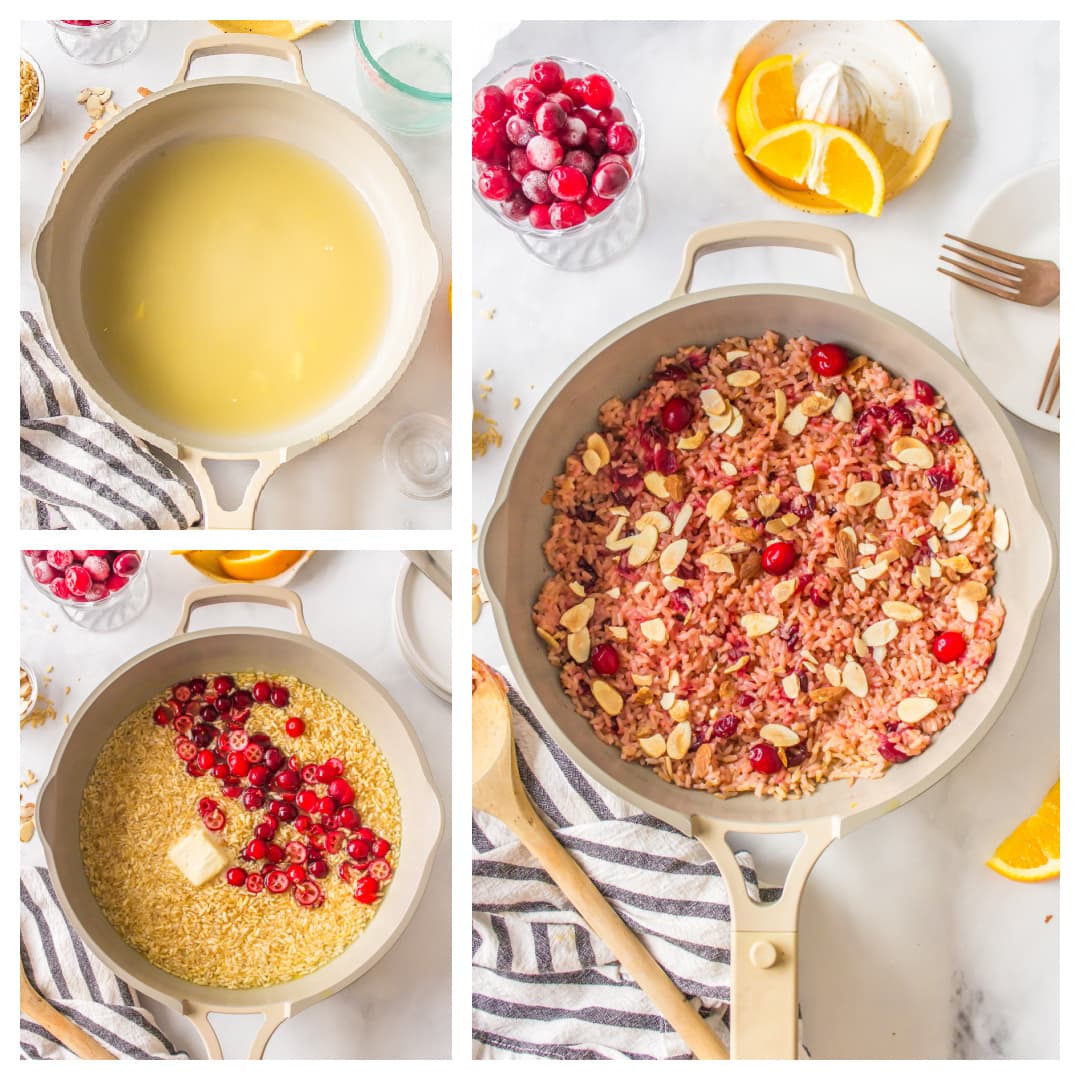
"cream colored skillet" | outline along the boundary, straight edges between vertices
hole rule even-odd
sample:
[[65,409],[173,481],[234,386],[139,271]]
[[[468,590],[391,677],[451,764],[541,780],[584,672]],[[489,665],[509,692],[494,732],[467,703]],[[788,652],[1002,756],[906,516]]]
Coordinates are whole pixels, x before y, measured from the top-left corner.
[[[214,1013],[250,1013],[264,1016],[249,1056],[260,1058],[271,1035],[284,1020],[346,987],[375,965],[403,934],[423,895],[442,828],[442,812],[422,748],[400,707],[370,674],[340,654],[312,639],[304,619],[299,595],[270,585],[213,585],[193,591],[185,600],[176,634],[125,663],[89,695],[66,730],[38,799],[37,819],[48,867],[62,908],[80,936],[102,961],[132,986],[188,1017],[198,1030],[212,1059],[223,1055],[209,1016]],[[85,783],[101,749],[119,721],[165,688],[202,671],[238,671],[254,669],[288,673],[336,698],[364,722],[389,763],[400,798],[402,829],[400,854],[393,881],[367,929],[335,959],[315,972],[282,984],[259,989],[235,990],[196,985],[161,970],[125,942],[107,921],[90,889],[79,848],[79,809]],[[267,604],[288,608],[297,620],[298,633],[253,627],[229,627],[189,631],[191,613],[202,606],[233,602]]]
[[[175,83],[125,108],[76,155],[62,177],[34,241],[32,262],[51,339],[92,400],[130,431],[184,464],[202,494],[204,527],[252,528],[259,495],[273,473],[285,462],[341,433],[368,413],[389,393],[409,364],[425,330],[439,275],[439,257],[419,194],[400,161],[379,135],[346,107],[310,89],[296,44],[258,35],[222,34],[193,42],[186,51]],[[83,254],[96,216],[119,182],[138,162],[172,143],[220,135],[256,135],[283,141],[319,157],[339,173],[362,195],[378,221],[390,266],[390,299],[385,332],[355,382],[330,405],[281,429],[256,435],[189,430],[164,420],[127,392],[112,375],[95,349],[83,312],[81,282]],[[280,58],[291,65],[295,83],[256,77],[191,78],[191,65],[200,56],[226,53],[257,53]],[[205,462],[216,460],[249,460],[256,465],[240,505],[230,510],[219,503]]]
[[[699,838],[716,861],[728,885],[733,919],[732,1057],[792,1058],[797,1052],[797,925],[800,896],[814,863],[833,840],[899,806],[928,789],[962,761],[1000,715],[1022,675],[1054,575],[1055,548],[1023,450],[1003,412],[977,380],[948,349],[911,323],[869,302],[859,280],[852,247],[844,232],[805,222],[749,222],[703,230],[690,238],[673,298],[617,327],[572,363],[539,403],[514,447],[480,539],[479,566],[514,679],[527,702],[570,757],[598,782],[682,831]],[[985,683],[961,705],[953,722],[922,755],[889,770],[882,779],[824,785],[808,797],[779,802],[744,795],[726,800],[668,784],[598,740],[567,698],[531,622],[531,607],[549,571],[541,551],[552,515],[539,501],[584,433],[582,421],[613,395],[630,398],[640,390],[656,359],[688,344],[706,344],[736,335],[756,336],[766,329],[845,344],[876,359],[897,375],[928,380],[939,390],[979,458],[995,504],[1005,507],[1013,528],[1011,547],[998,555],[996,591],[1008,612]],[[697,258],[710,251],[757,245],[800,247],[832,253],[843,261],[849,293],[788,285],[747,285],[688,294]],[[804,840],[790,868],[781,898],[770,905],[750,900],[727,834],[802,834]]]

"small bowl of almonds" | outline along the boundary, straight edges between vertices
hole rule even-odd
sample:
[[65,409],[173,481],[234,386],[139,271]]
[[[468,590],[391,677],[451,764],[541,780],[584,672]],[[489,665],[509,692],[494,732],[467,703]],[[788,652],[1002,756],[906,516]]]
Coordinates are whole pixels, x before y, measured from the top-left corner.
[[24,719],[34,708],[37,702],[39,694],[38,682],[33,671],[25,661],[20,660],[20,720]]
[[38,129],[44,112],[45,92],[45,82],[41,68],[29,53],[21,50],[20,57],[20,143],[26,142]]

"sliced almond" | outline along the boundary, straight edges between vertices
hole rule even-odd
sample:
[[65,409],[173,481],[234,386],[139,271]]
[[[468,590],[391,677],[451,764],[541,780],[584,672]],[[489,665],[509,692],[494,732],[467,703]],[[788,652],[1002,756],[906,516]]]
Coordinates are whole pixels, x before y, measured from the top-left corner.
[[621,536],[627,520],[621,516],[616,518],[615,524],[605,539],[605,546],[612,551],[619,551],[627,549],[632,544],[632,537],[622,538]]
[[884,661],[886,654],[886,650],[884,646],[877,646],[872,651],[872,657],[875,662],[880,664]]
[[898,622],[911,623],[921,620],[923,616],[921,609],[914,605],[902,601],[889,600],[882,602],[881,608],[884,614]]
[[642,565],[650,559],[654,552],[659,538],[656,528],[647,524],[641,531],[634,536],[628,551],[627,560],[630,567],[637,567]]
[[608,683],[601,679],[594,679],[590,688],[593,696],[597,703],[604,712],[611,716],[617,716],[622,709],[624,704],[622,696]]
[[635,528],[639,531],[647,526],[651,526],[656,529],[659,534],[670,530],[672,526],[672,522],[668,515],[661,511],[655,510],[651,510],[641,515],[635,522]]
[[848,691],[842,686],[816,687],[809,692],[809,696],[812,702],[816,704],[830,703],[838,700]]
[[718,417],[725,415],[729,410],[729,402],[713,387],[708,387],[701,391],[699,396],[703,409],[707,416]]
[[796,410],[811,418],[822,415],[833,407],[834,400],[818,392],[812,392],[799,403]]
[[689,522],[693,512],[693,506],[691,502],[687,501],[681,507],[675,518],[672,528],[673,536],[680,537]]
[[845,493],[845,502],[852,507],[860,507],[878,499],[881,494],[881,486],[875,481],[860,481],[851,486]]
[[682,450],[694,450],[700,447],[704,442],[708,433],[703,427],[689,436],[680,437],[677,444],[678,448]]
[[633,673],[630,678],[636,687],[648,687],[652,685],[654,680],[653,675],[649,674],[644,675]]
[[876,554],[877,550],[877,545],[869,542],[859,543],[857,550],[859,554],[865,556],[870,556]]
[[987,597],[987,587],[981,582],[969,579],[959,586],[956,597],[956,604],[958,612],[965,621],[972,624],[977,623],[979,612],[979,603]]
[[738,470],[734,464],[728,461],[722,461],[720,467],[722,472],[729,477],[737,475]]
[[641,738],[638,740],[640,748],[647,757],[652,758],[658,758],[664,755],[666,748],[666,740],[664,736],[658,732],[645,738]]
[[650,641],[661,644],[667,641],[668,635],[666,625],[661,618],[654,618],[641,623],[640,628],[644,637]]
[[761,377],[758,371],[750,369],[741,369],[729,373],[726,377],[728,384],[737,388],[744,388],[752,386],[759,382]]
[[854,639],[853,645],[854,651],[857,657],[864,658],[869,655],[870,649],[862,638],[858,636]]
[[822,669],[826,679],[834,687],[842,686],[842,675],[839,669],[833,663],[826,663]]
[[777,536],[787,531],[788,527],[781,519],[776,518],[765,522],[765,531],[771,535]]
[[787,697],[792,700],[797,699],[800,691],[800,681],[797,674],[791,673],[784,678],[781,682],[782,689]]
[[930,588],[932,581],[932,577],[930,569],[927,564],[918,564],[913,571],[913,577],[922,588]]
[[578,582],[570,582],[568,586],[571,592],[580,597],[584,598],[586,595],[586,591],[583,585]]
[[852,573],[851,581],[854,587],[861,593],[866,593],[868,589],[868,584],[865,578],[857,571]]
[[584,664],[588,659],[590,654],[591,642],[589,631],[586,627],[567,635],[567,648],[570,655],[576,662]]
[[932,552],[939,553],[941,550],[941,543],[939,538],[935,535],[931,535],[926,543]]
[[688,718],[690,710],[689,702],[685,699],[679,699],[673,703],[669,710],[671,717],[679,722],[683,722]]
[[586,439],[586,446],[596,454],[602,465],[607,465],[610,461],[610,451],[606,441],[602,436],[597,433],[593,433]]
[[746,350],[736,348],[729,351],[725,356],[725,360],[729,362],[749,356],[751,354]]
[[709,427],[711,432],[715,434],[723,434],[728,431],[733,422],[734,418],[733,412],[729,411],[721,416],[709,416]]
[[865,698],[868,693],[868,682],[863,668],[856,661],[848,661],[844,666],[841,673],[842,685],[857,698]]
[[644,476],[644,485],[649,492],[658,498],[667,499],[668,497],[667,477],[660,473],[655,471],[649,471]]
[[1010,544],[1010,528],[1008,518],[1003,507],[998,506],[994,510],[992,533],[992,541],[995,547],[1001,550],[1007,550]]
[[877,519],[885,521],[891,520],[894,515],[891,503],[887,496],[882,496],[875,505],[875,515]]
[[719,550],[714,550],[703,552],[700,561],[707,569],[715,573],[721,573],[734,574],[734,566],[729,555]]
[[741,670],[748,665],[750,658],[748,654],[743,656],[723,670],[725,674],[732,674]]
[[724,517],[731,505],[733,497],[730,489],[722,489],[715,492],[709,499],[705,509],[706,516],[713,521],[720,520]]
[[666,591],[672,592],[682,587],[686,584],[685,580],[677,576],[671,575],[665,575],[662,579],[662,584]]
[[[561,647],[558,639],[542,627],[537,626],[536,631],[539,637],[549,646],[557,649]],[[479,599],[477,596],[474,600],[474,623],[476,620],[476,610],[475,599]]]
[[582,464],[586,471],[591,475],[596,475],[602,466],[602,464],[597,454],[589,448],[582,455]]
[[623,626],[612,625],[607,628],[607,632],[613,639],[623,641],[628,640],[628,631],[627,627]]
[[795,437],[801,434],[807,425],[808,419],[805,413],[800,408],[795,408],[787,414],[782,426],[789,435]]
[[894,441],[891,448],[892,455],[902,463],[922,469],[929,469],[934,463],[934,456],[928,446],[919,439],[908,436],[904,436]]
[[673,541],[664,548],[660,555],[659,565],[663,574],[672,574],[678,569],[686,555],[688,547],[688,540],[681,538]]
[[943,556],[938,559],[941,566],[950,570],[958,574],[964,574],[971,573],[974,568],[966,554],[960,554],[955,556]]
[[684,758],[689,749],[692,738],[692,729],[690,724],[684,721],[676,725],[668,736],[666,744],[667,756],[673,760],[680,760]]
[[743,415],[739,409],[733,406],[732,409],[733,419],[731,424],[727,429],[725,433],[729,438],[734,438],[742,433],[744,422]]
[[749,638],[754,638],[770,633],[777,627],[779,620],[776,616],[770,614],[757,612],[750,612],[740,617],[741,625]]
[[676,696],[673,691],[669,690],[662,695],[660,699],[660,704],[663,709],[670,710],[676,702]]
[[958,508],[951,509],[942,527],[942,531],[946,534],[955,532],[970,521],[974,513],[974,506],[961,504]]
[[712,763],[713,748],[711,744],[707,742],[701,744],[695,752],[691,767],[692,774],[695,779],[704,779],[709,773]]
[[813,463],[808,463],[800,466],[796,469],[795,474],[798,485],[802,491],[808,493],[812,491],[816,480],[816,471]]
[[891,618],[885,618],[870,625],[863,631],[861,636],[864,643],[871,648],[886,645],[897,637],[899,631],[896,621]]
[[801,742],[799,735],[791,729],[781,724],[770,723],[764,725],[760,731],[760,736],[774,746],[784,748],[794,746]]
[[937,702],[933,698],[923,697],[908,697],[899,702],[897,709],[897,714],[902,722],[910,724],[916,724],[931,714],[937,706]]
[[774,399],[775,417],[777,423],[782,423],[787,415],[787,401],[785,392],[781,389],[774,390]]
[[944,523],[950,511],[947,503],[943,501],[939,501],[932,512],[930,518],[930,524],[936,529],[940,529]]
[[757,507],[761,516],[767,518],[773,515],[779,507],[780,501],[778,497],[770,493],[762,493],[757,497],[756,502]]
[[797,581],[793,578],[788,578],[781,581],[774,586],[772,590],[772,597],[777,603],[782,604],[789,600],[794,593],[797,586]]
[[844,527],[837,535],[834,545],[837,555],[847,568],[855,566],[857,552],[855,532],[849,527]]
[[565,611],[560,619],[561,625],[571,632],[575,632],[585,627],[593,615],[595,608],[595,598],[590,597]]
[[840,422],[850,422],[853,418],[853,408],[851,400],[849,396],[846,392],[841,392],[838,396],[832,408],[832,414],[835,419]]
[[942,537],[948,542],[957,542],[965,538],[972,530],[973,526],[973,521],[969,521],[955,530],[943,532]]
[[738,581],[745,582],[753,579],[760,575],[761,571],[761,558],[759,553],[755,551],[750,551],[745,558],[741,560],[738,570]]
[[917,550],[916,546],[904,537],[896,538],[895,545],[899,556],[906,558],[910,558]]

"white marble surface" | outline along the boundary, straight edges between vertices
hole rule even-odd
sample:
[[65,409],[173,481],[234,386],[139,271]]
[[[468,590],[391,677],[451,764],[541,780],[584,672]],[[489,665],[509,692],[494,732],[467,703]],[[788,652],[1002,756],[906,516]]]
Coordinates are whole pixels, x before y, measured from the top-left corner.
[[[801,998],[808,1046],[818,1058],[1050,1058],[1058,1056],[1058,884],[1018,885],[1001,879],[982,864],[1004,834],[1035,806],[1058,774],[1059,601],[1055,587],[1029,669],[1005,714],[962,767],[921,798],[836,844],[826,853],[810,880],[801,918]],[[561,274],[532,259],[509,232],[478,210],[474,212],[474,342],[474,388],[492,367],[494,392],[479,407],[499,420],[506,442],[474,465],[474,521],[482,523],[516,433],[535,402],[560,370],[607,330],[667,297],[674,282],[686,238],[697,228],[721,222],[798,216],[756,190],[737,168],[714,110],[737,51],[759,23],[673,24],[522,24],[497,46],[490,70],[549,53],[580,57],[611,71],[627,86],[646,122],[648,159],[643,174],[649,217],[635,247],[616,263],[584,275]],[[852,216],[823,220],[847,230],[854,242],[864,283],[873,301],[908,318],[954,348],[946,280],[932,270],[943,231],[962,232],[986,198],[1010,177],[1058,155],[1058,37],[1055,23],[915,23],[948,75],[953,95],[953,123],[928,174],[874,220]],[[760,281],[796,281],[842,288],[838,267],[818,254],[773,250],[712,255],[697,274],[697,287]],[[1016,420],[1047,509],[1057,530],[1059,467],[1058,438]],[[489,612],[475,628],[474,650],[493,663],[503,656]],[[1021,70],[1025,78],[1001,78],[1001,72]]]
[[[449,419],[450,355],[450,320],[445,299],[450,270],[449,134],[413,138],[382,132],[416,182],[429,216],[443,264],[429,325],[410,367],[388,397],[372,413],[338,437],[282,466],[265,488],[255,520],[258,528],[304,528],[363,529],[449,528],[450,500],[415,501],[400,493],[382,472],[381,451],[384,435],[399,418],[423,410]],[[39,131],[21,147],[20,231],[21,305],[41,310],[29,262],[31,243],[60,175],[61,162],[77,154],[87,122],[84,110],[75,104],[76,93],[86,85],[108,85],[122,106],[135,100],[138,85],[159,89],[175,80],[185,46],[195,38],[218,33],[207,22],[154,22],[142,50],[120,64],[94,69],[72,61],[59,48],[46,22],[22,23],[21,42],[43,68],[46,85],[46,111]],[[337,100],[368,120],[357,91],[351,23],[340,21],[299,41],[308,78],[314,90]],[[199,70],[212,74],[249,74],[280,78],[292,77],[280,60],[234,56],[199,60]],[[251,469],[245,463],[224,463],[219,467],[222,503],[233,506]]]
[[[269,1042],[267,1058],[440,1058],[450,1052],[450,835],[447,827],[441,839],[426,892],[406,932],[378,964],[349,987],[286,1022]],[[360,664],[378,679],[407,715],[423,746],[446,816],[450,806],[450,707],[418,682],[401,655],[391,628],[394,584],[406,557],[395,552],[317,552],[296,576],[291,585],[303,599],[306,620],[314,638]],[[185,593],[209,582],[180,558],[156,551],[150,558],[151,600],[145,611],[128,626],[112,632],[94,634],[74,626],[36,590],[22,571],[21,654],[41,679],[52,679],[42,692],[56,705],[58,718],[21,732],[20,765],[44,779],[64,728],[64,714],[73,715],[85,697],[121,663],[174,632]],[[194,613],[194,627],[249,625],[295,630],[288,611],[241,603]],[[213,1016],[227,1056],[244,1058],[260,1018]],[[186,1020],[148,998],[144,999],[174,1042],[194,1056],[205,1056],[200,1040]],[[37,835],[20,849],[23,865],[44,865],[44,857]],[[341,602],[346,595],[362,596],[362,603]],[[422,1038],[417,1036],[417,1018],[423,1017]],[[34,800],[36,785],[26,796]]]

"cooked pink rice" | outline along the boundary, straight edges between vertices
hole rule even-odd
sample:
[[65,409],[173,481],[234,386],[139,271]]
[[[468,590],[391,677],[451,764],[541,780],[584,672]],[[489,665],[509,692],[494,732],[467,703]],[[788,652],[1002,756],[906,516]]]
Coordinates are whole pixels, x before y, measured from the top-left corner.
[[[572,702],[601,739],[671,782],[725,797],[746,791],[783,798],[802,795],[826,780],[881,776],[892,764],[920,754],[950,721],[961,701],[982,683],[1005,615],[1001,601],[992,595],[994,508],[987,502],[987,484],[968,443],[955,435],[940,395],[932,406],[914,402],[910,384],[860,356],[840,378],[821,378],[807,364],[814,342],[766,333],[758,339],[730,338],[713,348],[688,347],[658,361],[653,383],[627,403],[613,398],[599,409],[599,430],[611,458],[592,475],[582,459],[597,467],[583,438],[553,484],[553,527],[543,550],[555,574],[544,583],[533,618]],[[594,599],[586,649],[608,642],[619,655],[618,673],[600,678],[589,662],[572,660],[563,616],[586,596]],[[650,559],[638,567],[606,542],[625,507],[623,537],[632,536],[643,513],[659,510],[669,520]],[[794,436],[778,420],[777,391],[784,391],[788,413],[816,391],[832,402],[845,391],[853,404],[853,420],[836,419],[828,407]],[[712,386],[743,414],[739,434],[711,434],[700,393]],[[917,621],[895,621],[897,635],[876,651],[860,640],[867,627],[887,618],[882,603],[910,603],[922,613]],[[959,500],[973,509],[970,532],[949,542],[930,521],[935,505]],[[798,553],[793,569],[777,577],[760,570],[760,552],[775,539],[789,539]],[[674,484],[659,497],[641,483],[657,465],[657,446],[675,451]],[[691,426],[672,436],[659,425],[660,410],[676,394],[694,406]],[[684,502],[693,508],[681,534],[689,546],[679,565],[665,576],[658,558],[671,542]],[[968,643],[960,661],[940,664],[931,654],[932,639],[945,630],[960,632]],[[903,404],[915,419],[913,431],[883,419],[876,435],[862,409]],[[894,440],[912,436],[930,449],[932,469],[897,462]],[[957,593],[970,580],[987,587],[973,624],[958,612]],[[771,739],[781,762],[777,772],[753,771],[750,749]],[[847,664],[858,663],[867,682],[865,697],[833,684]],[[905,723],[896,711],[904,698],[930,698],[934,708],[922,719]],[[856,482],[879,483],[881,494],[863,506],[849,506],[844,495]],[[600,707],[592,690],[598,677],[623,699],[614,717]],[[777,618],[775,629],[750,638],[740,619],[755,612]],[[721,488],[734,496],[726,516],[712,521],[705,507]],[[711,571],[700,558],[719,549],[729,555],[734,572]],[[726,379],[737,368],[759,372],[760,382],[738,389]],[[889,565],[860,592],[853,578],[880,560]],[[797,483],[796,468],[811,462],[816,474],[809,497]],[[837,551],[838,533],[853,528],[859,548]],[[781,603],[772,590],[789,577],[797,591]],[[699,447],[679,449],[677,443],[705,431]],[[952,473],[953,485],[931,482],[941,468]]]

